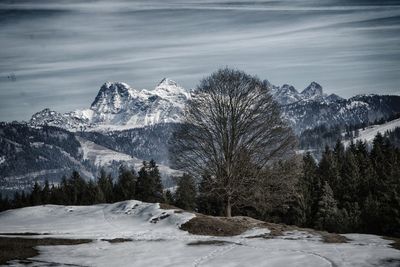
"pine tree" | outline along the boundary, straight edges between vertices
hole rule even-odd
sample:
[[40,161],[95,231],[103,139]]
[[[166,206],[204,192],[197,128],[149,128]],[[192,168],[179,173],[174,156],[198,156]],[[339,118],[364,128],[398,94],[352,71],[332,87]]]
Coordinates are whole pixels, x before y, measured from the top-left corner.
[[331,188],[327,182],[325,182],[322,189],[322,194],[320,200],[318,204],[318,210],[316,215],[315,228],[318,229],[325,230],[333,232],[337,230],[337,222],[339,213],[338,212],[337,203],[333,196],[333,192]]
[[174,204],[175,202],[174,196],[173,195],[169,189],[167,190],[166,190],[164,198],[164,202],[168,204]]
[[161,202],[163,199],[163,187],[161,181],[161,175],[155,161],[153,160],[151,160],[149,164],[149,175],[151,178],[152,183],[153,187],[153,202]]
[[104,169],[101,169],[100,172],[100,176],[97,181],[98,186],[101,192],[102,197],[106,203],[110,203],[114,201],[113,184],[111,175],[106,173]]
[[[337,189],[340,182],[340,175],[338,167],[338,165],[335,154],[332,152],[328,146],[326,146],[324,153],[323,152],[322,157],[318,167],[318,172],[319,178],[321,181],[322,186],[326,180],[326,183],[327,181],[329,185],[333,191],[333,192],[337,192]],[[336,155],[337,155],[342,152],[338,152],[341,151],[339,149],[336,153]]]
[[355,155],[357,163],[360,178],[358,192],[357,196],[359,205],[361,203],[361,209],[363,209],[363,204],[368,195],[374,190],[373,183],[374,182],[373,178],[375,177],[374,172],[373,166],[370,158],[366,142],[357,141],[355,147],[356,145],[356,151]]
[[310,227],[313,223],[313,219],[317,210],[318,203],[319,199],[319,193],[321,190],[321,181],[317,173],[317,165],[314,159],[309,152],[303,157],[303,173],[300,179],[301,179],[300,184],[303,196],[304,201],[304,205],[306,220],[306,225]]
[[87,188],[87,185],[84,179],[80,176],[79,172],[78,172],[74,170],[72,173],[71,177],[70,177],[68,185],[71,199],[71,204],[76,205],[81,205],[82,201],[85,197],[85,192]]
[[198,212],[210,215],[216,216],[220,216],[224,214],[224,210],[221,208],[223,207],[221,199],[216,196],[216,192],[211,189],[210,186],[211,183],[207,179],[211,179],[208,175],[204,175],[201,180],[199,185],[198,194],[196,200],[196,205]]
[[189,210],[192,211],[195,209],[196,203],[196,185],[194,180],[193,177],[187,174],[184,174],[183,176],[179,178],[177,186],[177,189],[175,193],[175,205],[185,210]]
[[42,202],[45,204],[49,204],[50,202],[50,188],[48,180],[45,180],[45,184],[42,190],[41,195]]
[[346,203],[352,203],[357,201],[357,196],[360,180],[360,176],[358,167],[357,162],[352,151],[349,148],[345,153],[343,162],[341,165],[341,172],[340,174],[341,178],[341,182],[338,184],[337,193],[339,204],[341,207],[345,207]]
[[119,171],[119,175],[117,183],[115,187],[116,191],[115,196],[116,200],[128,200],[133,199],[135,198],[136,182],[136,177],[133,170],[129,170],[127,169],[123,166],[121,166]]
[[3,198],[1,191],[0,194],[0,211],[4,211],[10,209],[11,207],[11,206],[9,202],[9,200],[7,196]]
[[35,181],[31,194],[30,201],[32,206],[39,205],[42,203],[41,196],[41,188],[37,181],[36,183]]
[[156,161],[151,160],[148,164],[145,160],[143,163],[143,166],[138,173],[138,177],[136,185],[136,195],[139,200],[146,202],[159,202],[163,201],[163,190],[161,182],[161,177],[159,172],[158,167],[155,162]]

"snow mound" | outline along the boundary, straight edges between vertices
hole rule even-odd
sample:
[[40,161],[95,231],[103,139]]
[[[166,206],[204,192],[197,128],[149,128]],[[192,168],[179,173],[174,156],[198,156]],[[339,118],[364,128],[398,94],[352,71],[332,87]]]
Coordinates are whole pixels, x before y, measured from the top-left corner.
[[48,205],[38,206],[6,211],[0,214],[0,233],[19,233],[30,232],[52,234],[52,236],[98,238],[114,238],[119,237],[136,238],[141,236],[145,233],[151,233],[146,235],[146,239],[157,238],[167,239],[172,236],[189,234],[179,229],[180,225],[195,217],[193,213],[184,212],[176,213],[175,210],[165,210],[161,209],[158,203],[146,203],[135,200],[131,200],[110,204],[101,204],[89,206],[70,206]]

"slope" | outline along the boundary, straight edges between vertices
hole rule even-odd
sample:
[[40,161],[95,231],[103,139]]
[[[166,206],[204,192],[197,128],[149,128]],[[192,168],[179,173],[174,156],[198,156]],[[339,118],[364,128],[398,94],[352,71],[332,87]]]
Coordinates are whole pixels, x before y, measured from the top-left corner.
[[[160,205],[132,200],[111,204],[102,204],[91,206],[66,206],[46,205],[7,211],[0,213],[0,233],[15,235],[22,232],[41,233],[47,235],[34,235],[29,238],[85,238],[95,240],[90,243],[66,246],[39,246],[40,256],[28,259],[32,266],[44,265],[115,266],[291,266],[295,264],[299,266],[389,266],[400,261],[400,252],[387,246],[390,242],[377,236],[352,234],[346,236],[351,240],[347,243],[323,243],[320,236],[304,230],[285,231],[279,236],[272,236],[267,228],[253,228],[235,236],[219,237],[194,235],[180,229],[181,225],[196,218],[193,213],[169,209],[161,209]],[[19,261],[9,263],[13,266],[21,266]]]

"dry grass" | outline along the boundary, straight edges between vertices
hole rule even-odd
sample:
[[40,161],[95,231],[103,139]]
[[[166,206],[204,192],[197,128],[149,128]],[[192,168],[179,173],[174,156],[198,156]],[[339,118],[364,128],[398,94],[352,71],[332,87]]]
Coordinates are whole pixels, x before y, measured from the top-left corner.
[[246,231],[255,227],[262,228],[268,228],[271,232],[267,235],[259,236],[257,237],[272,238],[283,236],[285,231],[300,231],[307,232],[313,235],[319,235],[325,243],[347,243],[347,238],[341,235],[333,233],[329,233],[324,231],[317,231],[317,230],[282,224],[278,224],[265,222],[248,217],[238,216],[229,218],[225,217],[218,217],[208,216],[200,214],[196,214],[196,216],[181,226],[181,229],[187,231],[192,234],[200,235],[223,236],[233,236],[241,234]]
[[27,232],[22,232],[16,233],[17,232],[13,233],[0,233],[0,235],[5,236],[3,235],[10,236],[30,236],[47,235],[51,235],[48,233],[43,233]]
[[113,239],[101,239],[101,241],[106,241],[110,243],[120,243],[133,241],[132,239],[126,238],[115,238]]
[[0,265],[4,265],[11,260],[25,260],[32,257],[39,255],[38,250],[34,247],[41,246],[67,245],[74,245],[92,242],[92,240],[88,239],[67,239],[45,238],[32,238],[10,237],[0,237]]
[[185,210],[183,210],[177,207],[170,204],[164,203],[159,203],[161,209],[168,210],[174,210],[174,213],[181,213]]
[[188,243],[187,245],[192,246],[209,245],[214,245],[221,246],[227,244],[232,244],[232,242],[220,240],[198,240],[200,241],[196,241]]
[[219,217],[207,216],[199,214],[196,214],[196,216],[181,226],[181,229],[187,231],[192,234],[200,235],[223,236],[231,236],[238,235],[242,233],[247,230],[257,226],[263,222],[256,220],[249,217],[244,217],[240,216],[228,218],[226,217]]
[[394,237],[382,237],[387,240],[393,241],[390,245],[391,247],[395,249],[400,250],[400,238]]

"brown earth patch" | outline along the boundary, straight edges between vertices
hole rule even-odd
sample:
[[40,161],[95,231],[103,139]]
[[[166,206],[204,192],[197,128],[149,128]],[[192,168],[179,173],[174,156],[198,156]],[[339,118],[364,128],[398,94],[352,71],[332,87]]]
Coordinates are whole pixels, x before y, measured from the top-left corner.
[[196,241],[188,243],[187,245],[191,246],[208,245],[217,245],[219,246],[227,244],[232,244],[233,242],[226,241],[220,240],[198,240],[200,241]]
[[18,232],[20,233],[14,232],[16,233],[0,233],[0,235],[13,236],[30,236],[47,235],[51,235],[48,233],[44,233],[28,232]]
[[126,238],[116,238],[112,239],[101,239],[101,241],[106,241],[110,243],[119,243],[128,242],[132,241],[132,239]]
[[46,238],[32,238],[10,237],[0,237],[0,265],[5,265],[8,261],[15,260],[25,260],[32,257],[39,255],[39,251],[35,248],[38,246],[70,245],[75,245],[92,242],[92,240],[88,239],[68,239]]
[[400,238],[394,237],[382,237],[387,240],[393,241],[393,242],[389,244],[392,248],[399,250],[400,250]]
[[208,216],[200,214],[196,214],[196,216],[184,224],[181,225],[181,229],[187,231],[192,234],[200,235],[221,236],[233,236],[241,234],[246,231],[256,227],[261,228],[267,228],[271,231],[269,234],[257,236],[255,237],[272,238],[283,236],[285,231],[295,231],[293,230],[307,232],[313,235],[317,235],[321,236],[323,242],[328,243],[347,243],[347,238],[341,235],[334,233],[330,233],[307,228],[302,228],[295,226],[265,222],[248,217],[243,216],[227,217],[218,217]]

